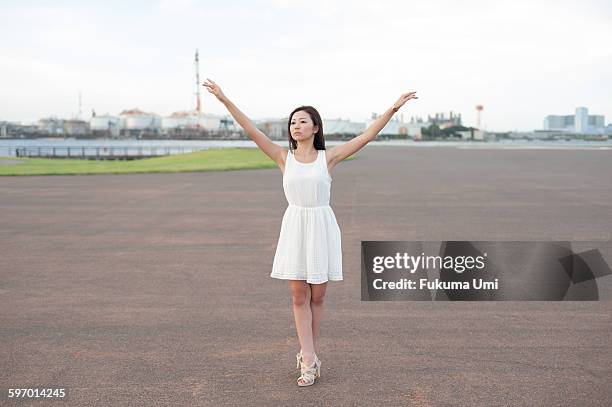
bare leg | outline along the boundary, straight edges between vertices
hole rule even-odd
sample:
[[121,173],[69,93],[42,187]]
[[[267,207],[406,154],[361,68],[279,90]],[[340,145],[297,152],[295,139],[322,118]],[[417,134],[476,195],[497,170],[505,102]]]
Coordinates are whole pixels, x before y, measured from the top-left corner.
[[327,282],[320,284],[310,284],[311,290],[311,298],[310,302],[312,318],[313,346],[315,350],[317,347],[317,339],[319,334],[321,318],[322,318],[323,306],[324,298],[327,285]]
[[310,300],[311,300],[311,292],[310,285],[303,280],[289,280],[289,284],[291,289],[292,295],[294,316],[298,335],[302,351],[304,362],[310,366],[314,360],[314,347],[312,329],[312,316]]

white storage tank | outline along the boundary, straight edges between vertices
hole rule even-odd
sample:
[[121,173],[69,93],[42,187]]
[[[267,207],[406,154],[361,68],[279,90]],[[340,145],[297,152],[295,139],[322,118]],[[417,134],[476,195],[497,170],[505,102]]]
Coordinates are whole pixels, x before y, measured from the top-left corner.
[[170,116],[162,118],[162,128],[167,129],[178,129],[193,128],[197,127],[198,121],[197,112],[174,112]]
[[225,116],[219,116],[210,114],[206,114],[201,116],[199,121],[201,126],[202,126],[208,130],[215,132],[217,131],[224,130],[234,131],[238,128],[232,117],[227,115]]
[[119,135],[120,130],[122,127],[122,121],[121,117],[106,114],[104,115],[96,116],[92,116],[90,120],[90,126],[91,132],[95,135],[110,135],[115,137]]
[[123,128],[127,130],[136,130],[161,129],[161,117],[157,114],[145,112],[138,109],[132,109],[130,110],[126,110],[120,113],[120,117],[122,118],[123,122]]
[[109,130],[116,127],[120,127],[121,121],[120,117],[108,115],[103,115],[99,116],[95,116],[91,117],[90,122],[90,127],[92,131],[96,130],[101,131]]
[[195,111],[183,111],[173,113],[169,116],[162,119],[162,127],[165,129],[183,129],[188,128],[192,129],[197,128],[209,131],[216,132],[222,130],[235,130],[235,125],[233,119],[228,116],[221,116],[199,113]]
[[38,128],[44,132],[46,132],[51,135],[59,135],[64,133],[64,124],[62,119],[55,118],[54,116],[50,118],[43,118],[38,121]]
[[206,116],[202,116],[200,119],[200,125],[207,129],[207,130],[214,131],[218,131],[222,129],[221,122],[221,118],[215,116],[207,115]]
[[64,120],[64,130],[65,134],[70,135],[81,135],[88,134],[90,131],[89,123],[85,121],[76,119],[71,119],[69,120]]

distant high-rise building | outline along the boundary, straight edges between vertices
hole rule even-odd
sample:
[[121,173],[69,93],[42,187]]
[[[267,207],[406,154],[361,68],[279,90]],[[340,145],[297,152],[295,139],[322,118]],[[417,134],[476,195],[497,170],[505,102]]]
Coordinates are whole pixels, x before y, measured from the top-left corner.
[[605,117],[602,115],[589,115],[587,107],[576,107],[574,115],[549,115],[545,117],[543,125],[544,130],[562,131],[564,132],[580,134],[605,134]]
[[588,133],[588,109],[585,107],[577,107],[575,110],[575,132],[581,134]]

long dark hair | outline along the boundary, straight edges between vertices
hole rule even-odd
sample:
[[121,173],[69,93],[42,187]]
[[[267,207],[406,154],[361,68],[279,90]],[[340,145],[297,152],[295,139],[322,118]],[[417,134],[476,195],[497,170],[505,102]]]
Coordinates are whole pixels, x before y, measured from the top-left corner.
[[326,150],[325,141],[323,131],[323,125],[322,120],[318,112],[314,107],[310,106],[300,106],[292,111],[289,116],[288,123],[288,133],[289,149],[293,151],[293,150],[297,149],[297,141],[292,138],[291,133],[291,123],[292,117],[295,113],[299,111],[303,111],[307,112],[313,121],[313,125],[318,127],[318,131],[314,135],[314,139],[313,144],[316,150]]

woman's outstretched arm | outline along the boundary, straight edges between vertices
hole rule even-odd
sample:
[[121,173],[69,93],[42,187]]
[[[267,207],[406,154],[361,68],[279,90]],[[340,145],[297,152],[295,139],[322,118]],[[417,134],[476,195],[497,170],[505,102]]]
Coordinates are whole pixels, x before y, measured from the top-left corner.
[[331,148],[329,152],[330,158],[334,165],[349,157],[354,154],[366,145],[366,144],[375,139],[378,134],[386,125],[397,111],[410,99],[419,99],[416,96],[416,92],[407,92],[409,93],[402,94],[399,99],[395,102],[393,106],[386,110],[384,114],[380,116],[373,122],[368,127],[363,133],[347,142],[338,146]]
[[282,148],[270,140],[262,131],[258,129],[246,115],[232,102],[227,97],[216,83],[210,79],[208,79],[202,85],[221,102],[223,103],[229,112],[236,121],[244,130],[249,137],[257,144],[260,149],[274,161],[278,163],[282,162]]

